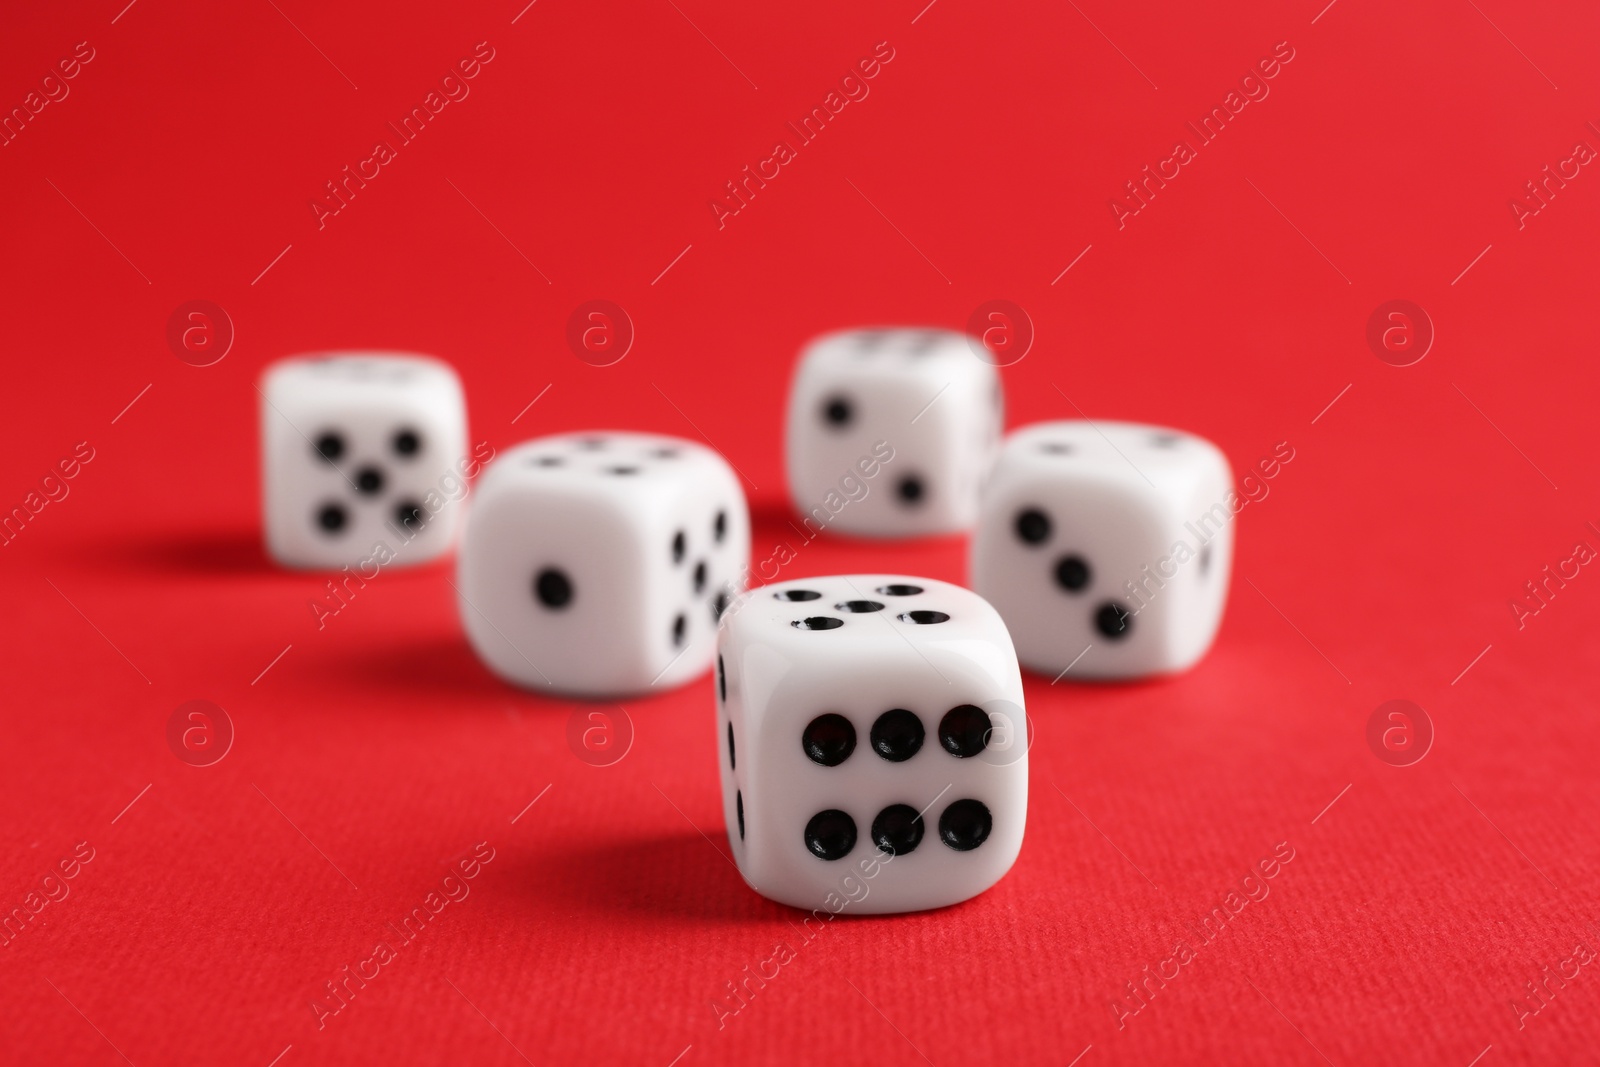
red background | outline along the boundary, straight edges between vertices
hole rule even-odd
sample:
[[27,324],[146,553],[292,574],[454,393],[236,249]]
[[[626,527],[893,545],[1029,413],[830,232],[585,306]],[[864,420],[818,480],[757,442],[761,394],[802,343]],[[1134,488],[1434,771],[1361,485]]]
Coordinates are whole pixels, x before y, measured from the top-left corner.
[[[1519,629],[1509,599],[1596,532],[1594,279],[1600,179],[1586,167],[1520,228],[1508,202],[1581,140],[1599,147],[1594,7],[1477,2],[1164,5],[809,4],[774,13],[702,0],[364,5],[113,0],[0,17],[0,105],[9,111],[81,40],[96,56],[0,155],[7,401],[0,425],[0,504],[9,512],[82,440],[96,458],[1,551],[6,771],[0,780],[0,891],[8,913],[82,840],[95,858],[0,951],[0,1055],[10,1063],[673,1063],[1406,1063],[1595,1062],[1600,966],[1585,967],[1532,1015],[1511,1003],[1582,944],[1598,951],[1594,695],[1600,579],[1584,569]],[[1036,738],[1028,836],[1013,872],[983,897],[937,914],[839,921],[803,944],[794,913],[750,893],[726,862],[707,682],[624,707],[636,737],[622,762],[595,768],[568,748],[572,706],[494,682],[464,645],[445,566],[382,574],[319,632],[308,606],[322,579],[272,569],[260,551],[254,381],[267,361],[310,348],[389,345],[442,355],[464,376],[475,442],[613,425],[705,438],[748,475],[759,557],[787,537],[778,413],[794,352],[814,332],[872,321],[960,325],[990,298],[1026,308],[1038,336],[1028,357],[1005,370],[1011,425],[1083,413],[1174,424],[1213,438],[1241,471],[1287,440],[1296,456],[1242,514],[1231,605],[1214,652],[1186,677],[1144,685],[1028,685]],[[485,840],[495,851],[470,888],[319,1031],[310,1000],[438,885],[449,860]],[[1107,203],[1283,40],[1295,51],[1269,88],[1120,231]],[[320,230],[308,203],[482,40],[496,56],[426,131]],[[832,125],[721,230],[707,203],[884,40],[896,56]],[[1270,889],[1121,1029],[1108,1005],[1280,841],[1296,851]],[[828,538],[802,548],[784,576],[888,567],[960,581],[964,543],[877,546]],[[565,347],[566,317],[595,297],[626,307],[638,341],[615,367],[587,366]],[[1426,308],[1438,340],[1414,367],[1381,363],[1363,339],[1369,313],[1396,297]],[[225,360],[197,369],[167,348],[167,316],[192,298],[220,303],[238,332]],[[1393,697],[1420,703],[1437,734],[1421,763],[1393,768],[1367,748],[1367,718]],[[165,724],[191,698],[225,707],[237,737],[223,761],[201,769],[174,758]],[[781,942],[797,957],[720,1029],[712,1001]]]

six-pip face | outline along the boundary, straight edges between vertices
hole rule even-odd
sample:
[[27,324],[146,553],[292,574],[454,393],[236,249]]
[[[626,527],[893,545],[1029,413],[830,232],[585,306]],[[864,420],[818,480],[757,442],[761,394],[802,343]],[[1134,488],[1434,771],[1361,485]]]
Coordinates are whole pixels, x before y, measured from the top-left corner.
[[721,628],[717,669],[718,740],[728,834],[738,867],[753,889],[773,899],[806,909],[822,907],[860,882],[871,890],[849,906],[859,913],[910,911],[952,904],[981,892],[1003,876],[1017,855],[1024,829],[1027,790],[1026,729],[1020,674],[1005,626],[993,609],[972,591],[927,578],[880,574],[804,578],[752,590],[732,606]]

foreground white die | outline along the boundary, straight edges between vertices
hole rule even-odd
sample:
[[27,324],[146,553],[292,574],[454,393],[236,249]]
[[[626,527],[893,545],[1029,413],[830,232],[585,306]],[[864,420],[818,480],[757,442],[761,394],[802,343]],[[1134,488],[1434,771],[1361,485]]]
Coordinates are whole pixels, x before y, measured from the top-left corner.
[[716,681],[717,725],[726,825],[738,869],[756,892],[797,908],[874,913],[913,911],[955,904],[988,889],[1009,870],[1022,844],[1027,802],[1027,734],[1020,672],[1006,626],[992,607],[970,590],[931,579],[891,575],[852,575],[801,579],[758,588],[741,597],[722,623]]
[[971,583],[1005,618],[1023,665],[1056,678],[1070,669],[1071,678],[1126,678],[1185,670],[1206,652],[1221,622],[1229,581],[1236,509],[1231,470],[1223,453],[1203,438],[1161,427],[1119,422],[1059,421],[1031,425],[1009,435],[985,491],[982,516],[971,545]]
[[1002,424],[1002,394],[995,366],[975,355],[976,340],[949,330],[889,328],[838,332],[815,339],[803,352],[790,390],[786,436],[786,464],[791,497],[811,534],[825,527],[867,537],[904,537],[947,533],[970,528],[977,516],[980,484],[998,449]]
[[529,688],[589,696],[620,695],[672,687],[704,671],[713,657],[717,620],[740,588],[748,571],[750,533],[746,502],[732,469],[717,453],[687,440],[640,433],[596,432],[543,438],[524,443],[497,458],[479,482],[459,558],[459,608],[464,628],[477,654],[498,676]]
[[267,550],[278,562],[291,567],[330,568],[374,562],[383,565],[413,565],[436,557],[450,548],[466,488],[465,470],[476,463],[466,456],[466,413],[460,382],[450,366],[430,357],[388,352],[342,352],[282,359],[267,370],[260,385],[263,480],[263,517]]

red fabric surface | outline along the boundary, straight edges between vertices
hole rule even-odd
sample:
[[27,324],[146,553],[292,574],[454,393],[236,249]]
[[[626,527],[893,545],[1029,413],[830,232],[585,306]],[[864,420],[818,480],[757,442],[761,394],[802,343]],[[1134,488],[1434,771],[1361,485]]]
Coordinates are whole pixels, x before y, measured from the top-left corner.
[[[27,108],[35,86],[55,93],[0,151],[7,401],[0,425],[0,506],[18,507],[82,441],[94,456],[0,549],[6,760],[0,784],[0,893],[25,916],[0,947],[0,1059],[7,1063],[862,1063],[1595,1063],[1600,986],[1599,946],[1595,688],[1599,578],[1584,566],[1520,624],[1509,603],[1583,542],[1598,548],[1593,289],[1600,177],[1565,165],[1577,141],[1598,148],[1595,8],[1497,3],[1150,5],[825,4],[773,10],[714,3],[228,5],[116,0],[2,16],[0,106]],[[709,683],[611,709],[635,734],[621,762],[593,767],[568,745],[574,706],[494,682],[464,646],[445,566],[382,573],[319,631],[309,605],[323,579],[272,569],[259,549],[254,379],[270,359],[315,347],[396,346],[442,355],[464,375],[474,443],[594,426],[633,426],[709,440],[748,477],[759,560],[790,541],[785,577],[885,567],[961,581],[965,543],[796,542],[783,499],[779,412],[793,353],[816,331],[867,322],[963,324],[991,298],[1027,309],[1034,349],[1004,372],[1011,425],[1082,413],[1174,424],[1216,440],[1241,473],[1287,441],[1295,457],[1242,512],[1232,601],[1214,651],[1189,675],[1144,685],[1027,684],[1036,736],[1028,833],[1015,869],[981,898],[934,914],[833,921],[808,941],[799,915],[750,893],[730,865],[721,827]],[[468,86],[320,227],[310,203],[481,42],[494,53]],[[882,43],[894,53],[856,99],[722,225],[708,204]],[[1110,202],[1282,43],[1294,57],[1121,228]],[[311,1002],[366,959],[480,841],[492,858],[334,1014]],[[626,359],[600,369],[567,350],[567,317],[591,298],[620,303],[637,330]],[[1367,317],[1393,298],[1425,307],[1437,336],[1422,362],[1395,368],[1368,349]],[[168,316],[195,298],[223,306],[237,337],[221,363],[191,367],[168,349]],[[1391,698],[1425,708],[1436,738],[1421,763],[1392,767],[1367,746],[1368,718]],[[220,763],[189,766],[167,744],[173,709],[198,698],[223,707],[236,735]],[[1294,852],[1212,943],[1190,929],[1277,848]],[[779,972],[732,1014],[713,1005],[762,966]],[[1173,974],[1136,1014],[1126,988],[1148,967]],[[83,40],[94,54],[68,83],[41,82]]]

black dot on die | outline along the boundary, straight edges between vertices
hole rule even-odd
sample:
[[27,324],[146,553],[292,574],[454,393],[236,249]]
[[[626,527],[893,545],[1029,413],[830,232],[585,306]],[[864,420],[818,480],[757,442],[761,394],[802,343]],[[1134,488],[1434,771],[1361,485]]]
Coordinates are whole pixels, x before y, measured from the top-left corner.
[[1040,544],[1047,540],[1051,534],[1052,524],[1048,515],[1038,508],[1026,508],[1018,513],[1014,522],[1014,529],[1019,539],[1027,544]]
[[1097,609],[1094,618],[1095,628],[1105,637],[1112,640],[1120,640],[1126,638],[1131,631],[1133,618],[1131,613],[1121,602],[1107,601]]
[[685,614],[679,613],[674,620],[672,630],[673,643],[675,647],[681,647],[685,641],[687,629],[687,618]]
[[719,591],[712,600],[711,605],[711,611],[713,622],[719,622],[722,616],[728,607],[730,600],[729,594],[725,591]]
[[841,429],[849,425],[855,415],[852,403],[846,397],[836,396],[825,400],[822,409],[822,415],[825,422],[830,426],[837,429]]
[[548,455],[539,457],[534,461],[538,466],[549,467],[562,466],[565,462],[564,457],[557,455]]
[[988,808],[978,800],[962,799],[952,803],[941,814],[939,822],[939,835],[946,845],[958,851],[969,851],[977,848],[986,840],[992,829],[992,817]]
[[336,503],[330,503],[322,506],[317,513],[317,522],[319,527],[327,533],[334,534],[343,530],[348,522],[348,514],[343,505]]
[[[723,657],[719,654],[717,661],[717,681],[719,694],[719,698],[725,702],[727,697],[727,693],[726,678]],[[731,743],[732,735],[730,722],[729,726],[730,736],[730,752],[732,747]]]
[[667,459],[678,458],[679,452],[676,448],[668,447],[660,447],[652,450],[650,454],[657,458]]
[[844,621],[835,617],[819,616],[814,616],[793,621],[792,625],[798,629],[809,630],[829,630],[841,627]]
[[391,443],[392,449],[397,455],[408,458],[416,455],[421,450],[421,438],[417,432],[409,428],[403,428],[394,434]]
[[982,752],[986,746],[992,729],[992,723],[988,714],[982,709],[974,705],[966,704],[953,708],[942,717],[939,727],[939,736],[942,747],[951,754],[960,758],[969,758]]
[[892,762],[903,762],[910,759],[921,749],[925,736],[925,730],[921,721],[913,712],[905,709],[891,709],[878,717],[871,728],[870,738],[873,749],[881,757]]
[[607,441],[603,438],[591,437],[577,440],[577,444],[580,449],[591,451],[601,450],[605,448]]
[[923,587],[909,584],[891,584],[879,588],[875,591],[883,595],[899,597],[917,595],[923,592]]
[[856,745],[856,733],[853,724],[844,716],[834,713],[827,713],[814,718],[802,733],[802,748],[808,758],[818,764],[829,767],[836,766],[845,761],[852,753]]
[[1151,437],[1150,444],[1156,447],[1163,448],[1175,448],[1181,443],[1181,439],[1178,435],[1169,433],[1156,434]]
[[681,563],[685,557],[686,553],[686,536],[683,530],[679,530],[674,534],[671,546],[672,558],[674,563]]
[[926,491],[924,483],[921,477],[917,475],[907,475],[900,479],[896,487],[896,494],[901,503],[906,506],[913,507],[920,505],[925,497]]
[[943,612],[931,610],[918,610],[904,613],[899,616],[900,620],[919,625],[927,625],[943,623],[949,620],[950,616]]
[[315,439],[314,448],[319,457],[325,461],[331,463],[337,462],[343,455],[346,447],[343,437],[338,433],[329,431],[321,434]]
[[536,575],[533,585],[535,594],[540,603],[550,609],[559,610],[564,608],[572,601],[574,594],[572,582],[562,570],[555,568],[545,568]]
[[722,543],[726,537],[727,529],[727,515],[726,511],[719,510],[716,514],[713,523],[713,537],[715,543]]
[[640,469],[635,466],[624,465],[610,467],[606,469],[609,474],[620,476],[629,476],[637,474]]
[[773,594],[776,599],[791,601],[810,601],[820,599],[821,594],[815,591],[803,589],[790,589],[780,591]]
[[813,816],[808,822],[805,829],[805,842],[808,849],[819,858],[832,861],[842,858],[852,850],[856,842],[857,832],[854,820],[846,813],[837,809],[827,809]]
[[923,820],[917,810],[905,804],[895,804],[885,808],[874,818],[871,828],[871,839],[880,850],[894,856],[900,856],[911,852],[919,845],[923,837],[925,828]]
[[1091,578],[1090,566],[1081,557],[1074,555],[1063,556],[1058,562],[1054,571],[1055,581],[1060,587],[1070,593],[1078,593],[1087,587]]
[[1211,558],[1211,548],[1209,544],[1202,548],[1200,553],[1198,562],[1200,576],[1205,577],[1208,573],[1210,568]]
[[741,841],[745,836],[744,810],[742,800],[742,792],[736,790],[736,811],[739,834]]
[[693,589],[696,594],[703,593],[707,582],[707,563],[703,560],[696,563],[693,572]]
[[1039,446],[1039,450],[1045,453],[1050,454],[1059,455],[1070,454],[1073,450],[1072,445],[1061,442],[1045,442]]
[[382,491],[384,483],[384,475],[380,469],[368,466],[358,471],[355,478],[355,485],[359,492],[365,495],[374,495]]
[[852,613],[869,613],[884,610],[884,603],[868,600],[850,600],[835,605],[836,610]]
[[727,725],[727,734],[728,748],[730,763],[730,770],[736,769],[735,748],[735,744],[733,728],[730,721]]
[[428,518],[427,511],[413,500],[404,500],[395,506],[395,517],[398,524],[402,529],[414,531],[420,530]]

